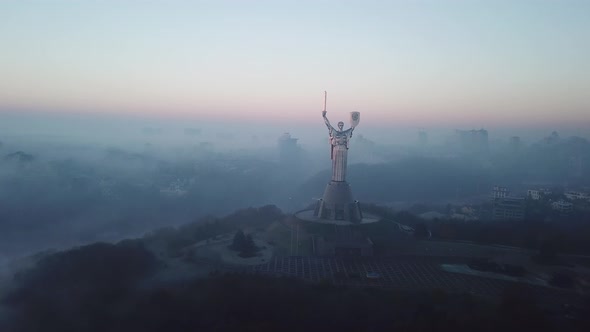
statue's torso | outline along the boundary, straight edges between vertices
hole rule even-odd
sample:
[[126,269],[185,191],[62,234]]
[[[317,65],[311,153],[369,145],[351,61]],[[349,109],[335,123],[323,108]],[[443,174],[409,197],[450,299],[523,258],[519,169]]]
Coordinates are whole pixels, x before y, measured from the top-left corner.
[[339,131],[335,130],[332,132],[331,143],[332,145],[337,146],[347,146],[349,137],[350,137],[349,130],[345,131]]

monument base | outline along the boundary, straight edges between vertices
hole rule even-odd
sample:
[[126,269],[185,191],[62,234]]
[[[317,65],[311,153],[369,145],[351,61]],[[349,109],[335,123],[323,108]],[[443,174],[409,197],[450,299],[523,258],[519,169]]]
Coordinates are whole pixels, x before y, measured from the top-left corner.
[[339,226],[349,226],[354,225],[374,223],[380,221],[381,219],[379,216],[363,213],[363,219],[359,222],[353,222],[345,220],[324,219],[314,216],[315,209],[304,209],[306,210],[301,210],[294,213],[294,217],[300,221],[305,222],[310,222],[322,224],[329,224]]
[[361,223],[363,217],[359,202],[353,199],[351,188],[347,182],[343,181],[331,181],[326,187],[324,194],[322,199],[318,200],[313,215],[319,219],[339,221],[347,221],[351,223]]
[[373,243],[371,239],[359,232],[353,232],[350,228],[350,226],[335,226],[335,233],[314,237],[315,242],[314,247],[315,251],[314,254],[318,256],[356,257],[362,257],[373,256]]

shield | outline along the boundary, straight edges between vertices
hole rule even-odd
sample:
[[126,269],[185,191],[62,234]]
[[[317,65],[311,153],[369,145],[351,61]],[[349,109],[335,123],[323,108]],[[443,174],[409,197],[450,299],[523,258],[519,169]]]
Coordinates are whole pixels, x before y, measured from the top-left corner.
[[350,115],[350,121],[351,127],[355,127],[359,124],[360,120],[360,112],[351,112]]

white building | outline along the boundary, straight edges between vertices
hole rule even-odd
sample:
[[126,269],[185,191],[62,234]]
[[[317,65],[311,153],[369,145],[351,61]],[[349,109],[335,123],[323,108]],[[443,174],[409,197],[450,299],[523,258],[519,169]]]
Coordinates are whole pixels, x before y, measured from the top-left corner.
[[565,214],[570,213],[573,209],[573,205],[571,202],[567,202],[562,200],[558,200],[560,201],[553,202],[551,205],[553,209]]
[[590,201],[590,196],[588,193],[575,191],[570,191],[563,194],[570,200],[583,200]]
[[186,195],[188,191],[187,189],[189,185],[190,181],[189,181],[185,179],[175,179],[177,180],[171,182],[168,186],[161,188],[160,189],[160,193],[166,196],[173,197],[180,197]]
[[509,192],[507,188],[506,187],[498,186],[494,186],[491,194],[492,198],[492,199],[503,198],[507,197]]
[[552,193],[550,190],[541,188],[542,189],[531,189],[527,190],[527,197],[528,197],[533,200],[540,200],[540,199],[549,195]]

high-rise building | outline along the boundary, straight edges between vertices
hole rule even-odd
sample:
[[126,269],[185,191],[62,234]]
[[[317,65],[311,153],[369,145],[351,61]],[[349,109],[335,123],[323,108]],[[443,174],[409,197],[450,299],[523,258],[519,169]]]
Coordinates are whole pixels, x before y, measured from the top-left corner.
[[283,164],[291,164],[295,161],[299,159],[298,152],[299,152],[299,148],[297,144],[298,139],[292,137],[290,133],[285,133],[278,139],[279,161]]
[[523,220],[525,216],[525,198],[523,197],[511,196],[508,188],[500,186],[494,186],[491,193],[492,207],[492,220]]
[[496,198],[493,203],[492,218],[495,220],[523,220],[525,216],[525,201],[524,197],[510,197],[506,196],[501,198]]
[[478,130],[455,130],[455,138],[457,143],[462,150],[468,152],[487,152],[489,147],[488,136],[488,132],[484,129]]

